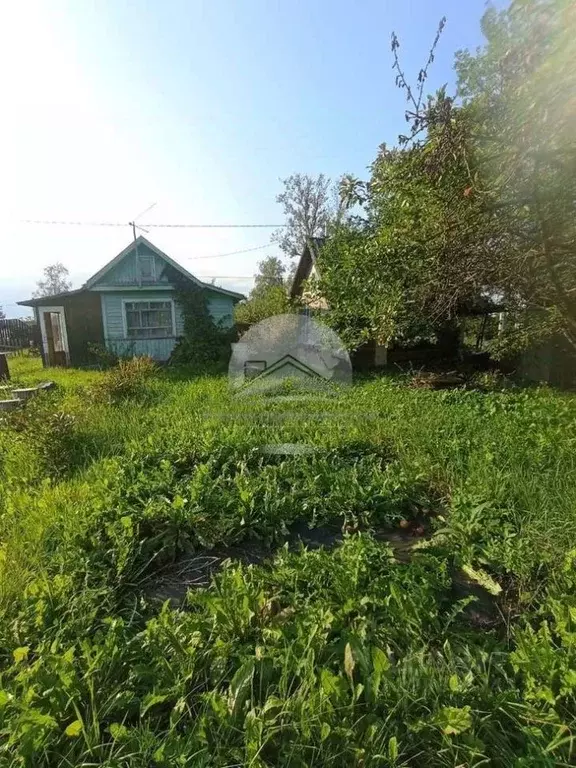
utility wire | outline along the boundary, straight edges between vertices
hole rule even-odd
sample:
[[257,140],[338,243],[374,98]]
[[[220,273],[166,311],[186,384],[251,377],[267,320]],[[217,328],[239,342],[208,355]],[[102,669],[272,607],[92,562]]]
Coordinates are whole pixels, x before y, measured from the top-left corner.
[[122,227],[129,226],[129,223],[109,222],[93,222],[71,221],[47,220],[23,220],[23,223],[29,224],[50,225],[61,225],[84,226],[109,227]]
[[172,224],[145,224],[141,226],[153,228],[282,228],[288,226],[285,224],[199,224],[176,223]]
[[207,255],[201,256],[185,257],[189,260],[204,259],[218,258],[246,253],[264,249],[267,248],[271,248],[275,247],[275,243],[268,243],[263,245],[251,248],[240,250],[224,253],[212,255],[213,256]]
[[[139,224],[138,227],[157,228],[283,228],[287,224],[203,224],[181,223],[162,223],[158,224]],[[90,222],[74,221],[52,220],[25,220],[22,222],[28,224],[51,225],[90,226],[103,227],[121,227],[132,226],[129,222],[124,223],[118,222]]]
[[251,280],[257,277],[255,274],[249,275],[200,275],[196,274],[195,277],[202,280],[207,279],[232,279]]

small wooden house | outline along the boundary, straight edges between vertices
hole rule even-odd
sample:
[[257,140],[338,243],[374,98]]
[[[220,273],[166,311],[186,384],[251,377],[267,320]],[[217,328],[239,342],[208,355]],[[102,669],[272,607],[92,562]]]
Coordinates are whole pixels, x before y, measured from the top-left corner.
[[91,352],[92,345],[99,345],[117,355],[148,355],[159,362],[168,360],[177,340],[183,334],[183,317],[175,296],[177,287],[188,281],[203,290],[212,319],[222,327],[232,327],[234,306],[244,295],[202,282],[141,235],[87,281],[81,288],[56,295],[20,301],[20,305],[32,307],[41,331],[41,351],[44,365],[84,365],[95,361]]

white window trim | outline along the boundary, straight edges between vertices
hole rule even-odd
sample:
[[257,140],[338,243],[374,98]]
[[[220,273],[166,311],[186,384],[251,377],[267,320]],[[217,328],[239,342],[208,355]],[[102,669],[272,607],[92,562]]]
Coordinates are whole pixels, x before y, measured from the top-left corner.
[[[122,317],[124,337],[125,339],[136,342],[147,342],[162,338],[176,338],[175,301],[171,298],[155,298],[131,297],[131,298],[122,298]],[[128,336],[126,303],[147,303],[155,301],[170,302],[171,306],[171,316],[172,324],[171,335],[164,337],[146,337],[140,338]]]

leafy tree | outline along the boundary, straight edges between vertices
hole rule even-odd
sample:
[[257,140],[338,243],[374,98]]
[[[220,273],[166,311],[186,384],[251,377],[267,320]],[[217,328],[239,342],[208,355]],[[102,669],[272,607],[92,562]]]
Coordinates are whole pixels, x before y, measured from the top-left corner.
[[266,318],[274,315],[287,313],[291,311],[290,304],[285,287],[273,286],[268,288],[261,294],[253,298],[252,297],[246,302],[237,305],[235,311],[235,318],[236,322],[244,324],[252,324],[257,323]]
[[339,178],[338,185],[338,214],[337,221],[342,220],[344,213],[357,205],[362,205],[367,201],[368,192],[366,184],[351,174],[348,173]]
[[508,9],[499,13],[492,9],[485,14],[481,25],[487,40],[486,47],[475,55],[463,51],[457,55],[458,90],[469,113],[479,172],[471,184],[471,194],[485,198],[507,227],[508,246],[501,255],[503,265],[501,289],[514,316],[509,341],[521,346],[554,332],[560,334],[576,349],[576,115],[574,98],[576,93],[576,7],[571,0],[514,0]]
[[442,91],[424,100],[423,85],[439,34],[415,88],[409,88],[398,60],[398,40],[393,36],[392,47],[398,84],[407,92],[409,135],[400,137],[398,149],[381,148],[366,186],[347,181],[348,200],[364,203],[364,217],[336,223],[331,241],[320,254],[321,288],[330,304],[332,320],[351,345],[370,337],[383,343],[392,338],[413,338],[433,332],[437,337],[452,332],[471,307],[503,301],[512,315],[511,332],[500,340],[501,352],[524,346],[557,331],[576,347],[576,144],[574,138],[574,94],[576,90],[576,39],[573,34],[576,6],[566,0],[515,0],[505,12],[487,11],[482,23],[488,44],[475,54],[460,53],[456,59],[460,103]]
[[287,282],[285,277],[286,269],[279,258],[269,256],[258,264],[258,272],[255,276],[255,284],[247,301],[237,305],[235,311],[235,322],[246,324],[253,324],[274,315],[290,312],[290,304],[287,292]]
[[334,213],[334,207],[331,191],[332,185],[330,179],[321,174],[315,177],[306,174],[296,173],[281,181],[284,190],[275,198],[282,206],[286,221],[285,227],[272,234],[273,241],[277,242],[284,253],[291,258],[298,258],[303,251],[306,241],[310,237],[324,236],[329,222]]
[[343,208],[361,204],[365,215],[338,220],[333,228],[330,240],[319,255],[320,288],[330,306],[330,319],[348,344],[353,347],[371,338],[384,345],[393,339],[412,340],[432,336],[455,343],[458,315],[488,295],[494,282],[495,244],[490,215],[482,199],[468,194],[474,166],[467,112],[456,109],[443,90],[424,104],[422,89],[442,27],[442,21],[426,65],[420,72],[418,88],[413,91],[406,83],[396,52],[399,44],[394,35],[392,44],[398,83],[407,90],[410,108],[406,115],[411,127],[410,137],[400,137],[400,147],[392,149],[382,145],[371,169],[371,177],[367,185],[351,177],[344,177],[339,185]]
[[266,290],[271,287],[284,286],[285,282],[286,267],[278,257],[270,256],[258,263],[258,272],[255,276],[255,284],[251,295],[253,296]]
[[43,271],[44,279],[38,281],[36,290],[33,295],[36,298],[56,295],[70,290],[72,283],[68,279],[69,271],[61,262],[56,263],[45,267]]
[[175,300],[179,305],[183,319],[183,335],[178,341],[171,355],[171,363],[194,366],[198,371],[223,370],[229,357],[230,345],[236,338],[235,329],[216,325],[210,313],[205,289],[192,283],[174,269],[169,267],[168,273],[175,286]]
[[6,319],[6,316],[2,306],[0,306],[0,320],[5,319]]

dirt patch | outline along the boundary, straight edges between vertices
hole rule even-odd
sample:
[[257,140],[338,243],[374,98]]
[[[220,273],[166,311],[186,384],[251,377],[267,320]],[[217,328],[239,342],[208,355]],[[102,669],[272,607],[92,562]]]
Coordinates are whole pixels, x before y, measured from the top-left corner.
[[183,557],[173,564],[162,569],[155,574],[155,579],[145,584],[144,591],[149,598],[164,602],[168,599],[177,606],[183,602],[189,589],[196,589],[209,586],[213,575],[221,568],[223,563],[228,560],[245,564],[261,564],[273,554],[271,550],[257,543],[244,542],[236,546],[215,548],[211,550]]
[[377,540],[388,543],[392,548],[395,558],[400,562],[405,563],[409,561],[412,555],[412,551],[417,543],[423,539],[417,537],[408,531],[393,531],[385,530],[377,530],[374,535]]
[[[273,557],[278,548],[271,549],[258,542],[245,541],[237,545],[217,548],[181,558],[178,562],[156,573],[154,582],[150,581],[145,587],[144,591],[149,597],[163,602],[169,600],[177,605],[183,602],[189,589],[195,589],[209,586],[213,575],[221,568],[223,563],[228,560],[245,564],[261,564]],[[304,522],[292,525],[285,540],[280,546],[288,543],[290,549],[296,549],[302,545],[310,549],[325,547],[330,548],[342,542],[343,536],[340,528],[333,526],[323,526],[310,529]]]
[[290,549],[295,549],[303,545],[309,549],[317,549],[323,547],[331,548],[341,543],[343,539],[343,533],[341,527],[328,525],[311,528],[304,522],[299,522],[292,525],[289,529],[289,534],[287,540]]
[[[273,558],[277,550],[287,543],[290,550],[297,550],[301,545],[309,549],[332,548],[342,543],[346,531],[354,534],[358,529],[344,531],[340,526],[327,525],[311,528],[304,522],[298,522],[290,526],[287,537],[277,548],[271,549],[258,542],[245,541],[237,545],[226,547],[220,547],[183,557],[173,564],[159,571],[144,585],[144,592],[149,598],[163,602],[169,600],[176,606],[182,604],[189,589],[196,589],[209,586],[213,576],[221,568],[223,563],[228,560],[245,564],[262,564]],[[409,561],[413,547],[422,539],[407,531],[392,531],[388,529],[382,529],[374,532],[375,539],[390,544],[397,560],[404,563]]]
[[[169,600],[174,608],[183,607],[188,590],[209,587],[213,577],[226,561],[248,564],[264,564],[273,558],[278,548],[271,549],[257,542],[246,541],[234,546],[217,548],[185,557],[159,572],[145,585],[144,592],[150,600],[164,602]],[[452,575],[451,600],[455,602],[470,596],[476,598],[463,610],[463,617],[474,630],[487,631],[502,627],[504,618],[500,601],[462,571],[455,569]],[[340,527],[327,525],[311,528],[303,521],[293,525],[281,546],[288,544],[289,549],[296,550],[302,545],[309,549],[332,548],[342,543],[345,534]],[[372,532],[377,541],[389,544],[397,561],[401,563],[409,562],[417,545],[424,538],[431,538],[429,529],[423,536],[415,536],[413,530],[399,530],[381,529]]]
[[466,384],[466,379],[465,375],[457,371],[441,372],[427,372],[421,371],[412,377],[409,385],[414,388],[425,389],[448,389],[461,387]]
[[499,609],[498,600],[479,584],[471,579],[461,570],[455,570],[452,575],[452,595],[455,601],[471,596],[475,598],[464,610],[463,615],[470,625],[476,630],[491,630],[502,624],[502,614]]
[[[290,526],[286,538],[273,549],[259,542],[246,540],[236,545],[218,547],[181,558],[175,563],[161,570],[145,585],[144,592],[151,600],[164,602],[168,599],[175,608],[184,604],[188,590],[209,587],[213,577],[227,560],[238,563],[260,565],[270,561],[279,549],[287,544],[292,552],[303,546],[310,550],[323,548],[331,549],[342,543],[345,535],[359,532],[359,527],[347,525],[325,525],[310,528],[304,520]],[[452,587],[450,597],[453,602],[472,596],[475,600],[465,607],[462,615],[472,628],[483,632],[502,626],[503,614],[499,601],[482,586],[459,569],[454,569],[452,576]],[[390,546],[397,561],[408,564],[418,544],[431,539],[432,533],[426,516],[413,515],[405,527],[397,529],[382,528],[371,531],[375,539]]]

